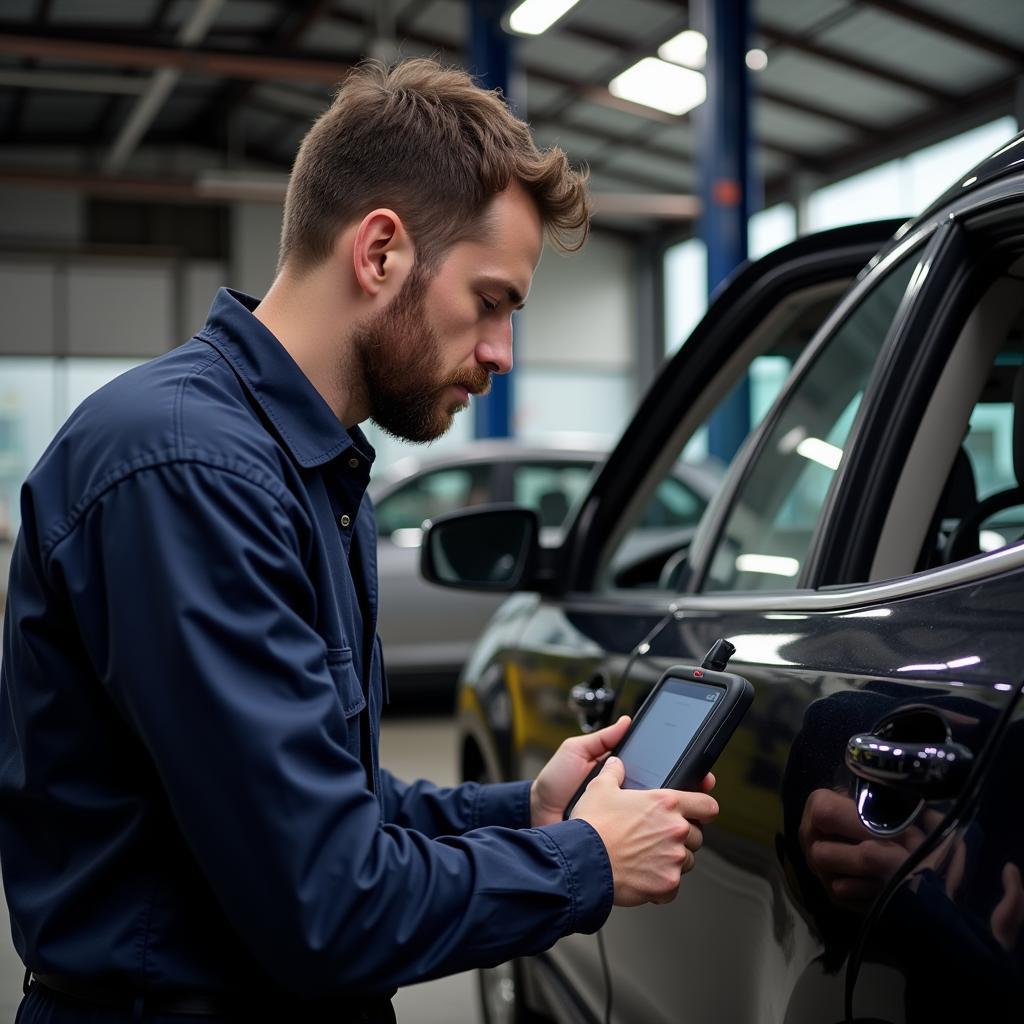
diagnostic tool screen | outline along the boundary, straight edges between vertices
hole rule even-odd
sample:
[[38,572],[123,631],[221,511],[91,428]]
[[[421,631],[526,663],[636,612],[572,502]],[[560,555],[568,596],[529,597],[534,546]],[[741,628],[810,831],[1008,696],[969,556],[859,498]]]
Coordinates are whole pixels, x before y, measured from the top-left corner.
[[670,678],[661,687],[657,695],[629,736],[618,755],[625,766],[624,789],[647,789],[660,787],[679,758],[725,692],[721,687]]

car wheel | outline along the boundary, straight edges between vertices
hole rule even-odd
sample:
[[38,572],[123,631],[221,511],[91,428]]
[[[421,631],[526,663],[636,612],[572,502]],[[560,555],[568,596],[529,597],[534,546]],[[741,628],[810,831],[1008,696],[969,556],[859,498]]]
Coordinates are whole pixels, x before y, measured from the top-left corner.
[[492,968],[480,969],[478,973],[479,993],[484,1024],[551,1024],[549,1017],[539,1015],[528,1008],[523,1001],[523,990],[521,982],[521,965],[516,961],[511,961]]

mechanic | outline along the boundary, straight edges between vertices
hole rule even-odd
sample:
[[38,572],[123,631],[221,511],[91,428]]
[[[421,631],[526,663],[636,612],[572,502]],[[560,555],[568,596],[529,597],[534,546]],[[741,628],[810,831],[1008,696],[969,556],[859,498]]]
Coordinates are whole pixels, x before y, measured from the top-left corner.
[[15,944],[28,969],[19,1022],[234,1020],[393,1021],[390,997],[398,986],[539,952],[566,934],[598,929],[613,906],[672,900],[718,805],[708,793],[621,790],[622,763],[608,762],[565,823],[561,812],[587,773],[623,734],[629,720],[566,742],[533,782],[438,787],[400,782],[378,765],[378,726],[386,695],[377,621],[376,524],[365,490],[374,453],[357,424],[369,418],[396,436],[423,443],[444,433],[456,412],[512,366],[512,313],[526,298],[546,233],[563,250],[582,245],[589,214],[585,183],[559,150],[540,151],[497,93],[478,89],[465,73],[412,59],[389,69],[371,62],[356,69],[301,144],[287,191],[278,275],[264,300],[220,290],[206,324],[190,342],[122,376],[84,402],[66,423],[26,481],[5,625],[0,712],[0,852]]

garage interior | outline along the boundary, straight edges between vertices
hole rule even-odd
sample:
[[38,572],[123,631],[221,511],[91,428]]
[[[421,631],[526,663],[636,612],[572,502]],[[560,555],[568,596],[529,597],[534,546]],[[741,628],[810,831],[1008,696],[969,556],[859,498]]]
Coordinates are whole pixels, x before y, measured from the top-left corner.
[[[224,284],[260,296],[274,278],[284,185],[300,141],[350,67],[365,60],[426,56],[471,69],[485,87],[501,87],[542,146],[561,146],[575,166],[588,167],[595,208],[591,240],[575,257],[546,252],[517,329],[516,370],[480,414],[466,413],[432,451],[457,453],[470,439],[509,436],[525,443],[606,447],[613,443],[660,367],[698,321],[714,288],[737,266],[807,233],[857,220],[913,217],[1024,127],[1024,20],[1017,2],[985,0],[733,0],[707,4],[650,0],[581,0],[540,31],[515,16],[520,4],[495,0],[6,0],[0,7],[0,450],[0,576],[4,580],[17,527],[19,486],[58,426],[82,399],[115,375],[182,342],[202,325],[215,288]],[[456,781],[447,715],[395,719],[383,742],[396,771]],[[476,1021],[473,979],[459,976],[399,996],[398,1010],[419,1021]],[[743,392],[733,418],[701,441],[704,455],[728,458],[781,384],[771,366]],[[22,968],[5,937],[0,967],[0,1012],[12,1017],[21,993]],[[716,130],[708,108],[720,109],[724,61],[746,97],[720,114],[730,131]],[[371,430],[382,472],[412,449]]]

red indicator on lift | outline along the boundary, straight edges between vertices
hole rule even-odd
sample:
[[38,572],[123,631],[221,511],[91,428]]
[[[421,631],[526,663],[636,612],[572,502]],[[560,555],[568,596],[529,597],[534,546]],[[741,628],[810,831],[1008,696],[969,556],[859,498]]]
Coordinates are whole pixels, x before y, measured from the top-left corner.
[[704,673],[701,669],[695,669],[693,672],[694,678],[702,678]]

